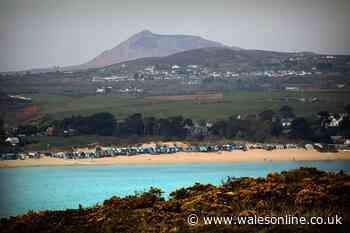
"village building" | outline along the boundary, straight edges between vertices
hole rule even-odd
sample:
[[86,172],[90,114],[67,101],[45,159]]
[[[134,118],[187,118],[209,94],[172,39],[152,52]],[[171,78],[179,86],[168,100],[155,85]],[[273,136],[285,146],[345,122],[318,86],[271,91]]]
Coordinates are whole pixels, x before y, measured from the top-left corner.
[[345,114],[342,114],[338,116],[332,115],[330,115],[329,120],[329,121],[330,122],[326,123],[326,127],[339,127],[341,122],[343,121],[344,115]]
[[105,94],[106,93],[106,89],[103,87],[101,88],[97,88],[96,90],[96,94]]
[[18,137],[10,137],[6,138],[5,142],[9,143],[13,146],[17,146],[15,145],[19,144],[20,141]]
[[282,118],[281,121],[282,127],[287,128],[291,126],[292,124],[293,119],[291,118]]
[[53,127],[48,127],[46,131],[48,137],[49,136],[54,136],[55,132],[55,128]]

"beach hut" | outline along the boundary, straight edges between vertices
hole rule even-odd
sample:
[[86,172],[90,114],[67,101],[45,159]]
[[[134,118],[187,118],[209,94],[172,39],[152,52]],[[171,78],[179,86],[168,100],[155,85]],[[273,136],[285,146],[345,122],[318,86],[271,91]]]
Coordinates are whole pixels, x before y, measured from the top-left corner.
[[216,152],[220,151],[220,146],[218,145],[213,145],[215,146],[210,146],[210,151],[212,152]]
[[306,150],[313,150],[314,148],[312,144],[307,144],[304,146]]
[[299,147],[295,144],[286,144],[286,148],[289,149],[296,149]]
[[119,156],[120,154],[121,156],[121,148],[115,148],[115,155]]
[[126,148],[127,152],[127,155],[133,155],[137,154],[137,152],[136,147],[129,147],[131,148]]
[[189,146],[184,150],[187,152],[196,152],[197,150],[195,146]]
[[149,148],[143,148],[143,153],[146,154],[151,154],[151,149]]
[[275,147],[275,149],[281,149],[279,150],[285,149],[285,146],[282,144],[276,144]]
[[128,151],[127,148],[120,148],[120,155],[125,155],[123,156],[128,155]]
[[237,149],[245,151],[249,150],[248,149],[246,144],[237,144]]
[[136,149],[138,154],[142,154],[143,152],[143,148],[141,147],[137,147]]
[[223,145],[223,150],[228,151],[233,151],[236,147],[236,145],[234,144],[225,144],[227,145]]
[[199,152],[208,152],[208,147],[206,146],[199,146]]
[[237,144],[229,144],[229,145],[231,149],[231,150],[235,150],[237,146],[235,145]]

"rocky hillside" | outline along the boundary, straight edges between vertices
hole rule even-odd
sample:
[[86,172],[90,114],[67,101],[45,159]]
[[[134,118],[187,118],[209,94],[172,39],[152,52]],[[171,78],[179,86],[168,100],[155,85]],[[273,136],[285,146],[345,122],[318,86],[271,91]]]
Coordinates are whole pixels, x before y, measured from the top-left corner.
[[88,62],[79,66],[74,67],[74,69],[81,69],[102,67],[121,62],[146,57],[160,57],[188,50],[209,47],[223,47],[224,45],[218,42],[207,40],[198,36],[184,35],[164,35],[152,33],[151,31],[145,30],[132,36],[128,39],[115,47],[102,53]]

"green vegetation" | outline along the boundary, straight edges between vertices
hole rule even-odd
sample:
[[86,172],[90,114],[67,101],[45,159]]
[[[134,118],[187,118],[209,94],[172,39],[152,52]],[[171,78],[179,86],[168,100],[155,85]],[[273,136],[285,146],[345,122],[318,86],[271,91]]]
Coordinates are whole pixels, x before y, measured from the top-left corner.
[[[270,109],[244,117],[233,116],[226,118],[213,121],[210,123],[201,120],[197,121],[190,118],[184,118],[182,115],[162,118],[150,117],[146,117],[139,113],[133,114],[122,119],[116,119],[113,114],[106,112],[97,113],[87,116],[74,116],[65,118],[61,120],[47,121],[38,124],[20,125],[15,131],[15,135],[32,135],[32,137],[23,141],[21,145],[32,144],[31,146],[26,146],[26,149],[32,149],[41,150],[53,147],[80,146],[93,143],[112,144],[129,144],[133,144],[143,141],[151,141],[152,139],[171,140],[206,140],[210,141],[229,140],[239,140],[263,142],[282,141],[330,143],[334,143],[331,136],[336,135],[339,137],[338,141],[350,137],[350,120],[349,115],[350,105],[345,106],[344,110],[345,114],[331,114],[326,111],[322,111],[315,115],[305,118],[296,115],[290,106],[285,105],[276,111]],[[333,125],[335,120],[338,125]],[[38,138],[33,135],[41,135]]]
[[[18,232],[80,232],[185,232],[238,232],[242,233],[253,232],[261,233],[270,232],[291,232],[295,233],[326,232],[344,232],[344,227],[350,224],[350,176],[342,172],[336,173],[328,173],[312,168],[302,168],[278,173],[272,172],[265,178],[229,178],[220,186],[206,185],[197,183],[191,187],[179,189],[171,193],[169,199],[163,199],[161,189],[151,188],[148,192],[140,193],[122,198],[115,196],[101,204],[90,208],[69,209],[60,211],[52,211],[30,212],[26,214],[1,220],[0,225],[1,232],[7,233]],[[303,216],[308,219],[314,216],[319,217],[340,216],[342,225],[242,225],[218,224],[206,225],[201,217],[208,216],[247,216]],[[199,223],[195,225],[189,225],[186,218],[191,214],[195,214],[200,217]]]
[[90,144],[97,143],[97,142],[105,144],[115,144],[120,143],[121,140],[115,137],[110,136],[88,135],[83,135],[79,136],[72,136],[68,137],[56,136],[32,136],[27,139],[32,143],[25,146],[25,149],[31,151],[52,149],[55,148],[69,147],[70,148],[74,146],[84,146]]
[[[338,112],[343,110],[345,105],[350,103],[350,92],[332,91],[304,92],[264,91],[247,91],[233,90],[224,94],[224,100],[215,102],[194,100],[192,101],[165,101],[153,102],[145,101],[142,96],[137,97],[133,96],[121,96],[116,94],[104,95],[91,95],[77,96],[32,94],[28,96],[33,98],[33,103],[38,105],[43,113],[47,114],[54,119],[61,119],[75,115],[90,115],[99,112],[111,112],[118,119],[122,118],[135,113],[141,113],[146,116],[152,116],[161,118],[179,115],[180,112],[186,118],[210,120],[221,119],[234,115],[242,114],[244,115],[259,112],[268,109],[277,110],[282,106],[287,104],[292,107],[297,115],[304,116],[314,115],[320,111],[327,110],[330,112]],[[318,102],[307,102],[312,97],[318,98]],[[306,102],[297,99],[305,98]],[[284,99],[289,98],[288,102]]]

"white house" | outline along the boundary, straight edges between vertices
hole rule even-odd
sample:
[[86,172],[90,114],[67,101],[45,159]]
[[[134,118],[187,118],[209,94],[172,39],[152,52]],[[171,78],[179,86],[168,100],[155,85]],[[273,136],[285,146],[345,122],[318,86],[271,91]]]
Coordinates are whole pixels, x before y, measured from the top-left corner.
[[150,66],[148,67],[147,67],[143,70],[150,72],[150,73],[154,73],[155,66],[154,68],[154,66]]
[[281,121],[282,127],[286,128],[291,126],[292,124],[293,119],[291,118],[283,118]]
[[96,91],[97,94],[103,94],[107,91],[106,90],[103,86],[102,88],[97,88]]
[[331,115],[330,117],[330,121],[327,125],[327,127],[339,127],[339,126],[343,119],[344,115],[340,115],[340,117],[338,118],[334,117],[336,116]]
[[300,88],[298,87],[290,86],[286,86],[285,89],[287,91],[300,91]]
[[9,137],[4,141],[7,142],[8,142],[13,146],[17,145],[19,142],[19,138],[17,137]]

